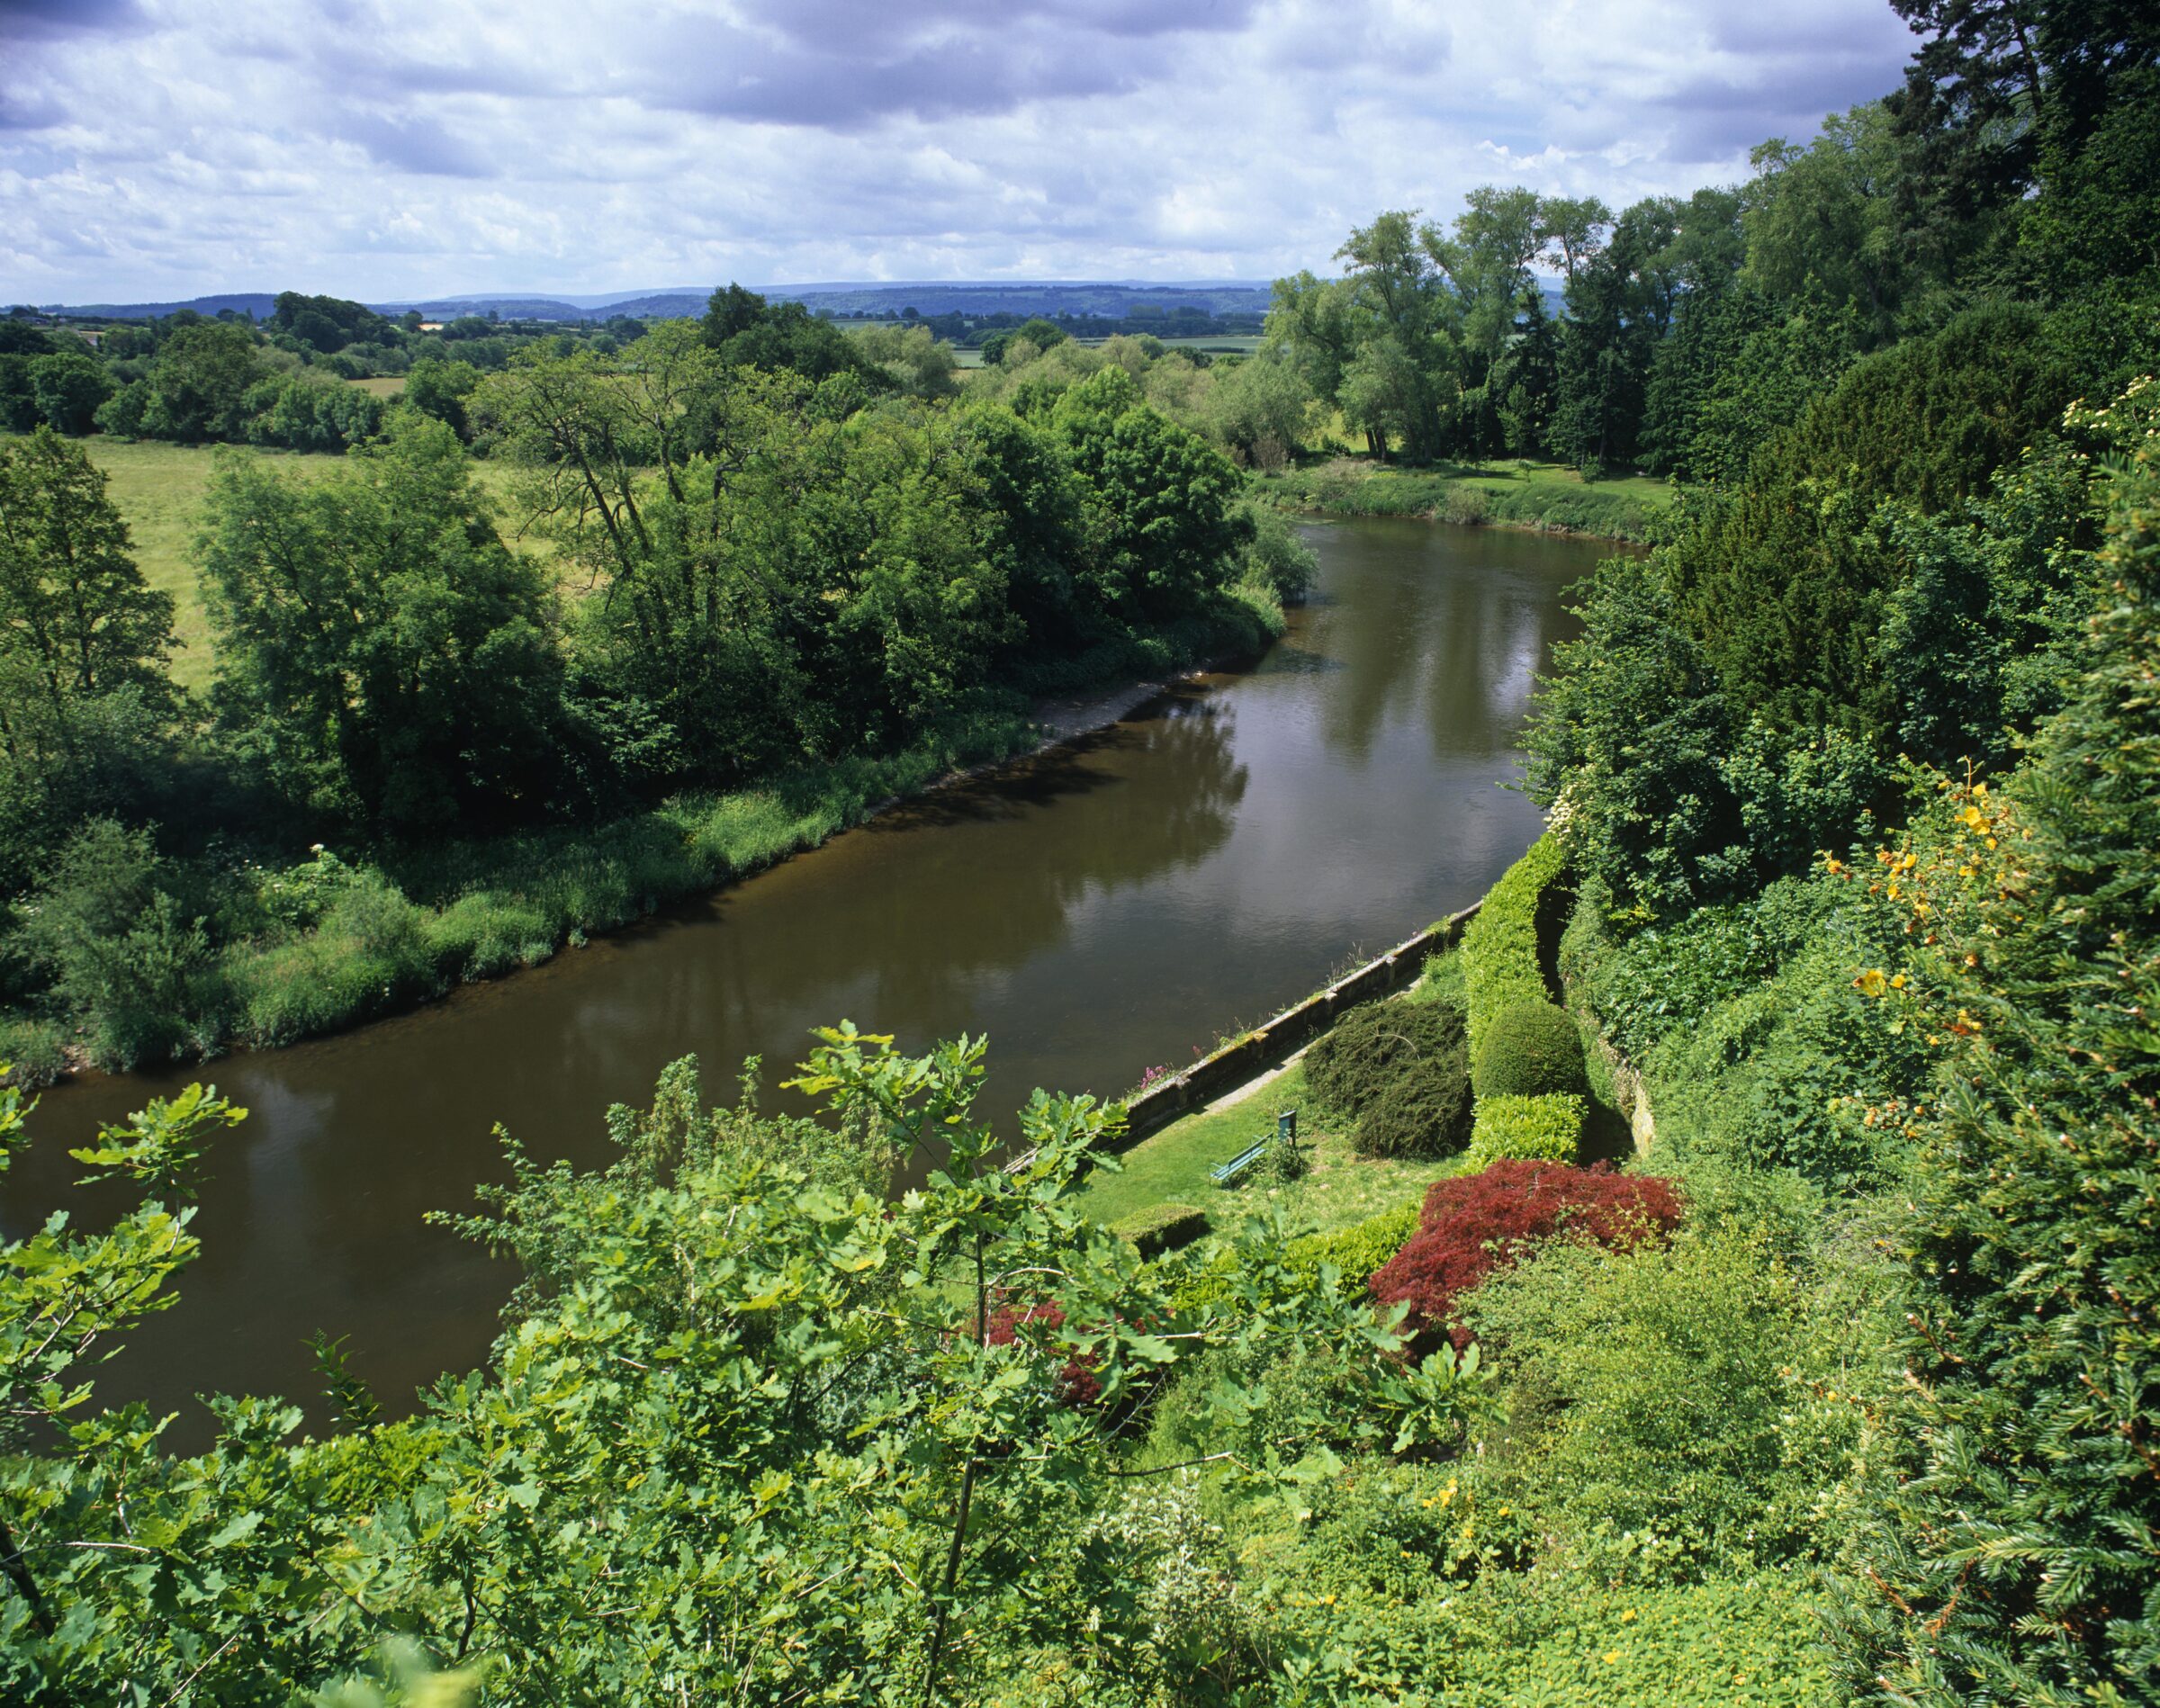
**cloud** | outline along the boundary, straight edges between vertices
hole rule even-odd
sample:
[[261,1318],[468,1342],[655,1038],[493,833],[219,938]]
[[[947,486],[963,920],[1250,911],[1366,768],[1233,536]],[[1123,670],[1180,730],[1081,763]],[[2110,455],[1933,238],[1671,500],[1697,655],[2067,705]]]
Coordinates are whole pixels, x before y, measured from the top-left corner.
[[1469,187],[1497,181],[1624,202],[1744,176],[1748,145],[1774,133],[1804,138],[1822,115],[1896,85],[1911,39],[1879,0],[1773,8],[1755,0],[1560,0],[1529,12],[1405,0],[662,0],[632,16],[573,0],[327,0],[273,8],[248,0],[0,0],[0,300],[167,300],[220,288],[288,287],[385,299],[472,290],[598,292],[702,281],[1032,276],[1265,277],[1307,265],[1324,271],[1346,229],[1391,205],[1450,216]]
[[145,22],[136,0],[0,0],[0,40],[32,40],[94,32],[142,28]]
[[408,173],[467,178],[484,178],[498,175],[498,166],[487,150],[452,135],[435,121],[425,117],[400,119],[374,112],[346,115],[340,134],[364,148],[378,164]]

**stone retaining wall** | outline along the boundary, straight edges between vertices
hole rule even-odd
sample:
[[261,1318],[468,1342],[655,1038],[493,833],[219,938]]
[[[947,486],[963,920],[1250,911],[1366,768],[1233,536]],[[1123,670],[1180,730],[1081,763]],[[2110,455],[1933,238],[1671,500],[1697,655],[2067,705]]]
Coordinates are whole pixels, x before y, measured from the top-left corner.
[[1181,1072],[1157,1082],[1126,1103],[1128,1126],[1119,1149],[1145,1138],[1184,1114],[1204,1106],[1273,1066],[1328,1029],[1341,1013],[1364,1002],[1395,993],[1417,980],[1429,957],[1453,946],[1466,923],[1476,915],[1481,902],[1451,915],[1269,1020]]

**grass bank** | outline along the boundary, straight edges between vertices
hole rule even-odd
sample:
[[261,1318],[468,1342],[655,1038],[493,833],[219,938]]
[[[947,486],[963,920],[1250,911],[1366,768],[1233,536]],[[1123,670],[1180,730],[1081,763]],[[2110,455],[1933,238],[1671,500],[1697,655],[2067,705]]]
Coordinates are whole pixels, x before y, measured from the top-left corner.
[[1472,525],[1508,525],[1644,543],[1671,500],[1665,482],[1640,475],[1587,482],[1574,468],[1554,463],[1441,464],[1410,470],[1354,457],[1342,457],[1260,476],[1259,489],[1286,508],[1330,515],[1412,517]]
[[[1167,1203],[1186,1203],[1207,1212],[1217,1231],[1234,1225],[1238,1217],[1272,1202],[1282,1205],[1300,1222],[1324,1232],[1348,1226],[1418,1199],[1432,1181],[1455,1172],[1456,1157],[1405,1161],[1360,1158],[1352,1151],[1350,1130],[1315,1107],[1300,1063],[1252,1093],[1220,1110],[1197,1111],[1173,1123],[1117,1157],[1119,1172],[1099,1169],[1091,1175],[1078,1202],[1084,1215],[1109,1224]],[[1300,1142],[1306,1146],[1310,1168],[1302,1179],[1284,1184],[1259,1177],[1261,1169],[1248,1171],[1246,1182],[1228,1190],[1214,1186],[1209,1173],[1274,1128],[1278,1110],[1298,1109]]]
[[[439,998],[458,984],[493,978],[546,960],[561,949],[756,873],[964,769],[1001,760],[1044,744],[1044,733],[1017,693],[1005,706],[948,722],[896,752],[801,769],[732,793],[683,793],[650,810],[600,823],[549,825],[516,833],[407,847],[337,848],[290,863],[257,850],[215,866],[191,861],[187,887],[208,900],[212,950],[155,988],[141,979],[112,979],[107,998],[77,1013],[0,1012],[0,1056],[26,1084],[49,1083],[78,1061],[112,1069],[243,1047],[271,1047],[328,1033]],[[1086,655],[1104,671],[1084,685],[1109,688],[1120,670],[1145,679],[1204,660],[1254,651],[1282,625],[1279,607],[1227,597],[1211,614]]]

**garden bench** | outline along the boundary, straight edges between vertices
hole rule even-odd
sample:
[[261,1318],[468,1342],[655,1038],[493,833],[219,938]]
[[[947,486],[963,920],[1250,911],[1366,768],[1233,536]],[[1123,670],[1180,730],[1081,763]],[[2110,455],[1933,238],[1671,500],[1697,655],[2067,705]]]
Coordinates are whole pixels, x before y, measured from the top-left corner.
[[1278,1115],[1276,1128],[1271,1133],[1264,1133],[1252,1145],[1234,1157],[1210,1170],[1210,1178],[1217,1187],[1228,1187],[1241,1173],[1266,1155],[1272,1144],[1279,1142],[1294,1146],[1296,1140],[1296,1110],[1286,1110]]

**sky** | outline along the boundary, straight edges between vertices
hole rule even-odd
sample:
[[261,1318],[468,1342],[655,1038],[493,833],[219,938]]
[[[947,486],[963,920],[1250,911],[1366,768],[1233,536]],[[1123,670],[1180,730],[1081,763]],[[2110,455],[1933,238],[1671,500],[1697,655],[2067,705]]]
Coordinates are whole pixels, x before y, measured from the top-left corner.
[[375,301],[513,289],[591,293],[693,284],[956,279],[1264,279],[1329,262],[1348,229],[1390,207],[1452,219],[1467,190],[1488,182],[1624,202],[1744,178],[1751,144],[1812,136],[1822,117],[1894,87],[1913,40],[1884,0],[733,0],[617,5],[579,0],[0,0],[0,302],[159,301],[220,291],[294,289]]

